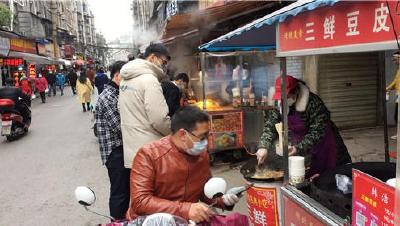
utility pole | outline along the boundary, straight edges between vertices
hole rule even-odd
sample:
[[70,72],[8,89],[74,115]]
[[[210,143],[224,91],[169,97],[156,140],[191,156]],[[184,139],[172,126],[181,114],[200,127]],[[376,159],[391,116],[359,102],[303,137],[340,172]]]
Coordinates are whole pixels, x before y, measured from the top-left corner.
[[51,0],[50,5],[51,3],[50,10],[51,8],[52,20],[52,35],[54,50],[54,54],[55,58],[60,58],[59,48],[58,44],[57,31],[58,25],[59,27],[57,15],[58,11],[57,2],[56,0]]

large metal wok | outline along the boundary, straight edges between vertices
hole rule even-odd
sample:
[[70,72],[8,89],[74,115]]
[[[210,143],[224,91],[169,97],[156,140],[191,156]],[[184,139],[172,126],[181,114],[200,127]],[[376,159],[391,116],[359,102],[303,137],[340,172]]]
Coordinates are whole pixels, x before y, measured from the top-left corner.
[[260,166],[258,166],[257,158],[253,158],[249,160],[241,167],[240,171],[241,173],[247,181],[254,182],[272,182],[281,181],[283,180],[283,176],[276,177],[262,178],[254,178],[253,176],[255,175],[256,171],[269,171],[267,170],[274,171],[279,171],[283,172],[284,171],[283,166],[283,158],[271,152],[271,153],[272,154],[268,153],[268,157],[266,162]]

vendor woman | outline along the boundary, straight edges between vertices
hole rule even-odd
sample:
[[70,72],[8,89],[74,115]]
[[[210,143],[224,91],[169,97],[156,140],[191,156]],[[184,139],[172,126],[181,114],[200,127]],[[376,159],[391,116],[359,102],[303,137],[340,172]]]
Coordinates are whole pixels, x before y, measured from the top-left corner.
[[[321,99],[315,94],[311,92],[304,82],[288,75],[286,78],[286,84],[287,102],[289,106],[288,120],[289,138],[289,156],[304,156],[306,167],[310,167],[307,177],[322,173],[327,170],[333,169],[337,166],[352,162],[351,158],[341,136],[336,126],[331,120],[329,111]],[[269,151],[275,151],[275,144],[278,138],[278,134],[275,125],[281,122],[281,116],[278,110],[274,109],[265,113],[265,126],[260,141],[259,148],[256,154],[258,159],[259,164],[263,163],[267,157]],[[275,93],[272,99],[277,100],[281,100],[281,76],[275,81]]]

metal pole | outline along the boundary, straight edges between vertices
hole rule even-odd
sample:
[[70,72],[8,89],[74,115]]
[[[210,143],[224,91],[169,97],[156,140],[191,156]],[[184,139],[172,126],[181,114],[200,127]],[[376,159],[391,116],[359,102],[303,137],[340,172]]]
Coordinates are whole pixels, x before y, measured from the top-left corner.
[[284,57],[280,58],[281,78],[281,102],[282,110],[283,132],[283,156],[284,162],[283,160],[285,172],[284,173],[284,183],[287,183],[289,180],[288,157],[289,159],[288,146],[288,106],[287,102],[286,85],[286,75],[287,71],[286,64],[286,58]]
[[203,100],[203,110],[206,110],[206,104],[205,87],[205,53],[203,52],[200,53],[201,69],[201,80],[202,84]]
[[385,86],[386,82],[385,73],[383,72],[384,73],[379,73],[381,78],[381,86],[379,90],[380,90],[382,98],[382,113],[383,117],[384,137],[384,142],[385,158],[385,162],[390,162],[389,149],[388,127],[387,118],[387,114],[386,95]]
[[243,67],[243,55],[239,55],[239,63],[240,67],[239,74],[240,75],[239,80],[240,99],[241,106],[244,106],[243,97],[244,99],[243,94],[243,70],[244,72]]

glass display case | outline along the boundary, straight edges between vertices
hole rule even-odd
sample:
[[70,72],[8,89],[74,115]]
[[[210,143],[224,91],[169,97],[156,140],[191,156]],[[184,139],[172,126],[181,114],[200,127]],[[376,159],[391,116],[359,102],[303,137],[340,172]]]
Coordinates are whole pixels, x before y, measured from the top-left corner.
[[275,80],[279,74],[280,68],[279,59],[275,57],[275,51],[268,52],[257,52],[201,53],[201,70],[198,77],[192,77],[191,82],[194,94],[197,99],[193,104],[209,112],[211,120],[211,131],[209,143],[209,149],[212,151],[237,149],[246,146],[253,146],[258,143],[263,127],[263,110],[271,109],[273,104],[272,95],[274,92],[274,84]]

